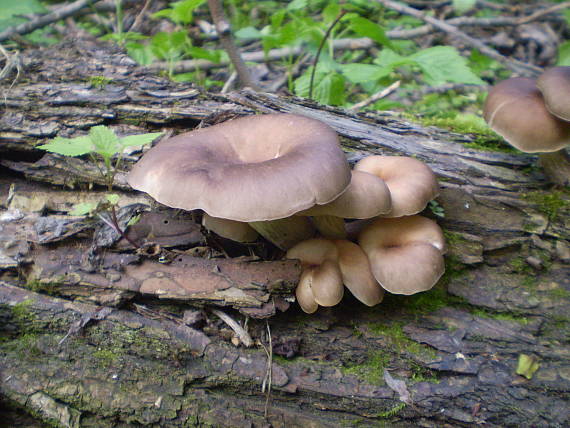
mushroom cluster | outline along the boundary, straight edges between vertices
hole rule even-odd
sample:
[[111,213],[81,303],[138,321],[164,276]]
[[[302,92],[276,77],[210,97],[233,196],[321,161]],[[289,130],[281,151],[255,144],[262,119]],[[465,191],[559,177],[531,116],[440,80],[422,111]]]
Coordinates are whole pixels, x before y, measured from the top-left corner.
[[[160,203],[185,210],[202,209],[203,225],[221,236],[241,242],[253,242],[260,234],[280,248],[287,251],[287,257],[301,260],[303,269],[296,296],[304,312],[315,312],[319,306],[334,306],[342,299],[345,286],[363,303],[372,307],[381,301],[385,290],[399,294],[411,294],[431,288],[443,273],[444,239],[438,224],[417,215],[439,192],[436,177],[428,166],[413,158],[393,156],[370,156],[359,161],[351,171],[334,130],[319,121],[294,114],[272,114],[237,119],[176,136],[160,142],[146,153],[128,174],[128,182],[133,188],[147,193]],[[345,219],[355,220],[347,225]]]
[[510,144],[521,151],[529,153],[539,153],[539,163],[553,182],[562,185],[570,185],[570,159],[565,147],[570,144],[570,67],[559,66],[551,68],[542,73],[537,80],[520,77],[510,78],[499,83],[490,90],[484,106],[484,118],[491,128],[500,135]]
[[[336,201],[298,213],[313,215],[315,220],[326,214],[341,217],[342,230],[321,227],[320,221],[315,223],[322,237],[301,242],[287,252],[287,257],[301,260],[303,273],[295,295],[303,311],[310,313],[315,312],[319,306],[332,306],[338,304],[343,295],[343,283],[356,298],[370,307],[381,302],[385,291],[397,294],[409,295],[430,289],[444,273],[444,261],[445,243],[442,231],[436,223],[429,219],[418,215],[439,192],[436,177],[428,166],[415,158],[392,156],[368,156],[355,164],[350,186]],[[344,218],[361,220],[344,225]],[[354,179],[363,175],[367,180]],[[354,239],[356,243],[345,238]]]

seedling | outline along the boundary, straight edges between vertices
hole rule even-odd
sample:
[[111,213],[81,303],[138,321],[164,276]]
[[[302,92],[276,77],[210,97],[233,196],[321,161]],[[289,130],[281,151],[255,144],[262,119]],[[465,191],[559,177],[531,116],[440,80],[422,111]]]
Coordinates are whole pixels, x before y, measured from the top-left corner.
[[[92,127],[87,135],[69,139],[70,138],[57,137],[45,144],[38,146],[39,149],[58,154],[72,157],[88,155],[97,167],[103,179],[108,192],[104,200],[97,203],[81,203],[76,205],[70,213],[72,215],[92,215],[97,214],[101,220],[112,227],[137,249],[138,245],[128,239],[118,224],[115,208],[119,201],[119,195],[112,193],[115,176],[121,164],[123,151],[128,147],[149,144],[163,133],[151,133],[127,136],[120,138],[108,127],[102,125]],[[110,220],[99,213],[108,209],[112,215]]]

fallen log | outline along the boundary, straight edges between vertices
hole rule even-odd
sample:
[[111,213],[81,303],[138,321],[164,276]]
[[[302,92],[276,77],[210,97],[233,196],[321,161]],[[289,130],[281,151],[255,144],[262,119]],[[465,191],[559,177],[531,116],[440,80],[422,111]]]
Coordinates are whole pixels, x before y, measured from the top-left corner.
[[[570,390],[570,198],[567,190],[550,188],[530,155],[473,148],[474,137],[408,123],[389,113],[356,113],[320,106],[305,100],[244,91],[218,96],[148,74],[119,52],[92,42],[24,52],[22,61],[30,81],[6,90],[6,108],[0,120],[1,200],[8,198],[10,187],[55,185],[55,193],[100,184],[95,167],[85,160],[46,155],[33,147],[56,135],[77,136],[90,126],[106,123],[122,135],[160,129],[177,131],[246,114],[292,111],[322,120],[337,130],[351,162],[371,153],[414,155],[429,164],[439,176],[443,192],[437,200],[444,217],[425,211],[444,228],[450,251],[446,258],[447,274],[433,290],[413,297],[388,296],[381,305],[367,309],[348,295],[339,306],[308,316],[294,307],[265,321],[250,320],[248,327],[256,348],[237,347],[232,334],[207,308],[219,298],[197,299],[206,308],[206,321],[191,327],[182,323],[187,296],[167,285],[164,302],[133,294],[157,271],[179,276],[178,266],[142,261],[128,248],[95,259],[108,269],[125,266],[108,276],[90,273],[80,257],[90,248],[93,232],[82,231],[51,244],[34,243],[21,227],[2,242],[0,304],[4,341],[0,342],[1,395],[59,426],[108,426],[112,424],[252,426],[373,426],[385,422],[393,426],[473,426],[564,426],[570,422],[569,398]],[[275,288],[247,273],[236,289],[262,303],[287,294],[288,287]],[[113,312],[68,335],[71,327],[84,317],[93,317],[98,307],[92,302],[113,306]],[[222,264],[240,266],[240,260],[203,259],[205,276],[227,283],[213,267]],[[72,254],[68,266],[56,264],[62,254]],[[118,174],[118,187],[129,193],[123,175]],[[101,300],[95,299],[97,287],[109,293]],[[47,209],[35,215],[48,219],[55,214]],[[78,282],[63,280],[66,268]],[[105,85],[95,85],[97,75],[108,79]],[[13,222],[1,221],[0,226],[7,232]],[[134,162],[140,154],[134,151],[126,161]],[[7,204],[2,216],[14,215]],[[180,266],[190,263],[186,253]]]

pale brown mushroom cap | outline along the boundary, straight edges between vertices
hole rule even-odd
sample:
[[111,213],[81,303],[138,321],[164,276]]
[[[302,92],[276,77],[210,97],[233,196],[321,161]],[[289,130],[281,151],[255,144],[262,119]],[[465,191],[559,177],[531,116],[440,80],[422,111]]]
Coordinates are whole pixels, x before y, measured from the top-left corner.
[[436,176],[428,166],[419,160],[410,157],[388,156],[368,156],[356,163],[354,170],[363,171],[380,177],[386,184],[390,192],[392,204],[392,210],[383,217],[398,217],[415,214],[423,210],[429,201],[435,198],[439,193],[439,187]]
[[436,223],[424,217],[418,216],[410,216],[398,218],[379,218],[362,231],[359,237],[359,244],[369,258],[372,271],[374,276],[384,289],[395,294],[411,295],[432,288],[444,272],[445,268],[443,257],[445,250],[445,242],[442,231]]
[[570,142],[570,125],[550,114],[547,109],[542,95],[533,79],[518,77],[505,80],[492,87],[485,102],[483,116],[491,128],[513,146],[521,151],[530,153],[539,152],[552,152],[560,150]]
[[336,133],[328,126],[320,121],[292,114],[276,114],[241,118],[203,129],[196,130],[162,141],[146,153],[140,161],[134,166],[127,179],[132,188],[146,192],[160,203],[185,210],[202,209],[211,216],[240,221],[263,221],[284,218],[316,204],[325,204],[337,198],[347,187],[351,179],[348,163],[340,147]]
[[384,290],[373,276],[368,258],[362,249],[355,243],[345,240],[334,241],[338,251],[338,262],[342,275],[343,283],[357,299],[368,306],[373,306],[378,304],[382,301],[384,294]]
[[570,66],[559,66],[548,69],[539,76],[536,82],[537,87],[543,95],[546,107],[550,113],[565,121],[570,121]]
[[301,275],[300,279],[295,291],[296,298],[302,310],[307,313],[311,314],[317,311],[318,305],[315,300],[314,295],[312,290],[313,268],[308,268],[303,271]]
[[350,184],[344,193],[330,203],[323,205],[316,205],[306,210],[301,211],[296,215],[304,215],[315,216],[330,215],[338,217],[354,219],[365,219],[389,213],[392,208],[390,192],[384,180],[377,176],[364,171],[357,171],[353,170]]

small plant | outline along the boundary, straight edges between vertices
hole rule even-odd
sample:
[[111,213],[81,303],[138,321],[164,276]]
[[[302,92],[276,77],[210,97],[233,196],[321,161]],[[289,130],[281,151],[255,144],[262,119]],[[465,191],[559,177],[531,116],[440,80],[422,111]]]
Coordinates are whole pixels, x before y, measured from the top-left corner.
[[39,149],[58,154],[72,157],[88,155],[97,167],[103,179],[108,192],[105,196],[105,200],[98,203],[78,203],[70,213],[72,215],[90,215],[109,209],[112,217],[110,221],[99,214],[99,218],[112,227],[123,237],[136,247],[138,246],[129,240],[118,225],[115,206],[119,203],[119,195],[112,193],[115,176],[121,164],[123,151],[128,147],[149,144],[163,133],[150,133],[138,135],[133,135],[120,138],[108,127],[103,125],[92,127],[87,135],[74,138],[57,137],[45,144],[38,146]]

